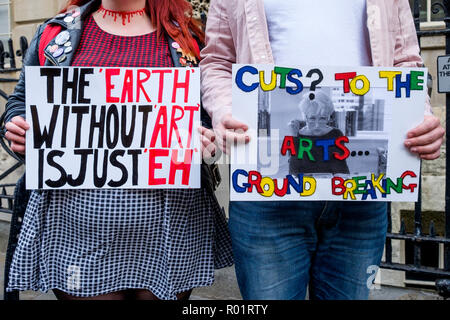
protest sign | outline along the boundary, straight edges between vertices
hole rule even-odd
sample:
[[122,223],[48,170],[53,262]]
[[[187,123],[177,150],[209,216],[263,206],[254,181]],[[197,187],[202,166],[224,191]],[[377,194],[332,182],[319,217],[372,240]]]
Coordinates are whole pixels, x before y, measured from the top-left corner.
[[313,67],[303,66],[292,68],[277,67],[273,65],[233,65],[233,117],[247,124],[251,138],[249,143],[236,145],[232,148],[230,186],[232,201],[320,200],[417,201],[421,160],[404,146],[407,132],[423,121],[426,96],[427,70],[422,68],[388,68],[366,67],[351,68],[339,67]]
[[26,133],[26,189],[157,188],[199,188],[201,155],[199,136],[197,129],[200,124],[200,71],[195,68],[95,68],[73,67],[65,68],[43,67],[26,67],[26,118],[31,128]]

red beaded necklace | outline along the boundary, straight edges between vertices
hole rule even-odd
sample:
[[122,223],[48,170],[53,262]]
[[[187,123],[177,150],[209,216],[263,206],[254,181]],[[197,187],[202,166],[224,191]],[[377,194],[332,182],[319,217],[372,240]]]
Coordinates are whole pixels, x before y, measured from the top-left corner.
[[118,11],[110,10],[105,8],[101,5],[98,11],[101,13],[103,12],[103,18],[104,18],[108,15],[114,17],[114,21],[117,21],[117,17],[120,16],[122,19],[122,25],[126,25],[127,21],[129,24],[132,18],[137,15],[141,16],[145,14],[146,9],[144,8],[139,10],[133,11]]

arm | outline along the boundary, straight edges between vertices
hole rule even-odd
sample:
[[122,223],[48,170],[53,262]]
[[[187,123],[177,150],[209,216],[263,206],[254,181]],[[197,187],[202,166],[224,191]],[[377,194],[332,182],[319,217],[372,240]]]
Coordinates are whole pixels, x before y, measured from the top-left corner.
[[38,50],[39,44],[39,40],[43,30],[42,26],[40,26],[32,40],[23,61],[23,65],[19,80],[15,88],[14,92],[9,98],[6,104],[5,117],[5,127],[7,130],[5,136],[11,143],[11,149],[16,152],[23,154],[25,151],[25,131],[29,129],[29,126],[24,119],[25,117],[25,66],[34,65],[38,66],[39,64]]
[[[441,126],[439,118],[433,115],[429,97],[427,97],[425,109],[425,115],[423,123],[408,132],[405,142],[405,146],[412,152],[418,154],[422,159],[427,160],[437,159],[440,155],[440,148],[442,144],[445,131]],[[408,0],[398,0],[398,10],[399,28],[396,35],[396,40],[394,60],[394,67],[423,67],[423,61],[420,55],[420,51],[415,28]]]
[[236,62],[236,53],[232,34],[229,26],[227,12],[225,6],[227,1],[221,0],[212,0],[210,6],[206,28],[206,44],[201,53],[202,59],[200,63],[202,78],[202,99],[205,109],[210,115],[212,119],[213,126],[216,126],[222,116],[227,113],[231,113],[232,99],[232,64]]
[[[420,50],[413,18],[408,0],[398,0],[398,11],[399,27],[396,34],[396,40],[394,56],[394,67],[424,67],[424,62],[420,55]],[[430,101],[430,97],[427,97],[425,109],[425,115],[433,115]]]
[[39,58],[38,54],[39,40],[43,30],[42,26],[40,26],[32,40],[24,58],[22,70],[17,84],[13,93],[9,97],[6,107],[5,123],[8,123],[13,117],[18,116],[25,118],[25,66],[39,66]]
[[[240,142],[249,142],[249,137],[242,133],[249,129],[245,124],[233,119],[231,115],[232,109],[232,64],[236,62],[236,51],[233,36],[229,24],[229,20],[226,8],[227,0],[211,0],[206,29],[206,44],[201,53],[201,59],[200,66],[202,78],[202,102],[205,109],[211,117],[213,127],[217,136],[219,145],[223,151],[228,153],[229,141]],[[233,132],[240,129],[241,133]]]

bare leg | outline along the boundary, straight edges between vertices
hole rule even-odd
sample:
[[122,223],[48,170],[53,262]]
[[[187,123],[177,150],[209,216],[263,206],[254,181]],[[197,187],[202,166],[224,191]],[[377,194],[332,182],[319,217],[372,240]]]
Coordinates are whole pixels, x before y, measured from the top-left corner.
[[106,294],[97,296],[89,297],[78,297],[67,294],[67,293],[57,289],[53,289],[53,291],[58,300],[125,300],[126,296],[124,291],[119,291]]
[[[140,289],[136,290],[134,290],[135,292],[135,299],[138,300],[159,300],[151,291]],[[189,300],[192,290],[188,290],[190,291],[183,292],[176,295],[178,300],[182,301],[185,300]]]
[[189,300],[190,296],[192,292],[192,288],[191,290],[187,291],[177,294],[177,299],[181,301],[185,301]]

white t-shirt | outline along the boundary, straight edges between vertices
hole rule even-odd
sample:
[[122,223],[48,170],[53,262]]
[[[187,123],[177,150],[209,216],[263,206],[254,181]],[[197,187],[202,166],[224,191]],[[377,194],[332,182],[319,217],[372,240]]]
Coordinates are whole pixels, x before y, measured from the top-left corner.
[[263,0],[268,24],[269,38],[276,64],[285,66],[299,65],[372,66],[370,50],[370,44],[367,25],[366,0]]

